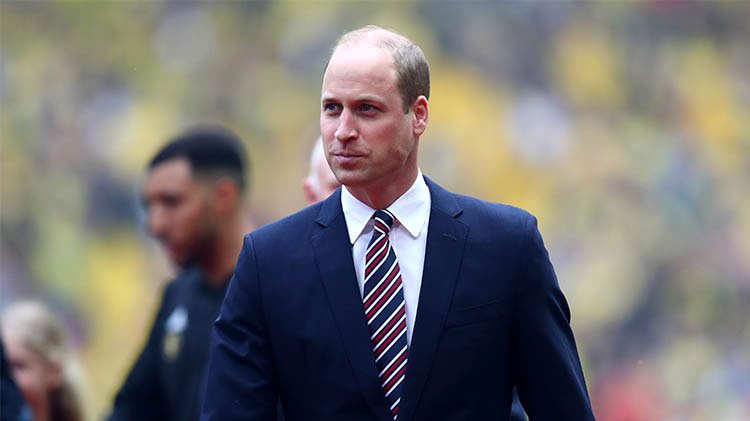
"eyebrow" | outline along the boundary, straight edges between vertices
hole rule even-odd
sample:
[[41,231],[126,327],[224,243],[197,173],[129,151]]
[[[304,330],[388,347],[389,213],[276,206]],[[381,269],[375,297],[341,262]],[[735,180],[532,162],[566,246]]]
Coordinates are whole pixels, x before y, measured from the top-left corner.
[[[369,95],[363,95],[355,98],[353,101],[358,103],[367,102],[374,102],[380,104],[384,104],[385,100],[381,97]],[[323,94],[321,99],[321,103],[332,102],[343,102],[335,96],[330,94]]]

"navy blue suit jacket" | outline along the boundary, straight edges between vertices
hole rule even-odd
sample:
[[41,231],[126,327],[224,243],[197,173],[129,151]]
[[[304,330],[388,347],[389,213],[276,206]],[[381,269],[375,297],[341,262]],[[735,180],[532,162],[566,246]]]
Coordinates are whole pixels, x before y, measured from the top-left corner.
[[[517,387],[523,406],[532,420],[591,420],[593,416],[573,335],[569,324],[570,314],[532,215],[520,209],[449,193],[426,178],[432,200],[423,276],[417,312],[398,420],[509,420],[513,387]],[[272,420],[279,396],[288,420],[387,420],[392,419],[379,381],[355,272],[339,191],[326,200],[251,233],[246,238],[220,314],[214,326],[202,420]]]

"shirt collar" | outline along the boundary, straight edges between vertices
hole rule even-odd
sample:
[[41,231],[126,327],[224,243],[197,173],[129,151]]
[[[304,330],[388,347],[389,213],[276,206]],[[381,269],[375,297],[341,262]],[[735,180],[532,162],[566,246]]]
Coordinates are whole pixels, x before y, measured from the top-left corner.
[[[422,175],[421,170],[418,170],[417,177],[410,188],[387,208],[395,216],[397,220],[409,233],[414,238],[418,237],[429,215],[431,200],[429,190]],[[351,244],[363,233],[375,210],[352,195],[344,185],[340,196]]]

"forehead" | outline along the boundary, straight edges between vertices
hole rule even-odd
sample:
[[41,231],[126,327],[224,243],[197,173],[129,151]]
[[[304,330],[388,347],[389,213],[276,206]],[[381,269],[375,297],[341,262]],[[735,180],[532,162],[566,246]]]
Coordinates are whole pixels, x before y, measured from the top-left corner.
[[30,347],[26,343],[22,335],[14,329],[3,329],[3,342],[9,357],[15,360],[21,359],[27,361],[33,356],[36,357],[37,353]]
[[324,76],[322,94],[323,98],[356,92],[362,94],[371,93],[375,94],[396,91],[397,75],[394,66],[392,55],[387,49],[379,47],[367,42],[362,41],[356,43],[339,46],[333,53]]
[[146,179],[145,188],[147,194],[160,192],[166,190],[171,190],[175,191],[184,189],[193,183],[192,171],[189,162],[184,158],[175,158],[158,164],[148,172]]

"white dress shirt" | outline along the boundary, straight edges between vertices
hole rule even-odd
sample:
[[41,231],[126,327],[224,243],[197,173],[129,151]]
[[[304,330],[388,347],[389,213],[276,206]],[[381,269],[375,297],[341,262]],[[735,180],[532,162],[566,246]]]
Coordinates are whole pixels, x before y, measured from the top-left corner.
[[[423,272],[431,200],[429,190],[419,169],[418,175],[410,188],[387,208],[396,218],[389,234],[389,240],[398,260],[402,277],[407,329],[407,343],[410,344],[415,322]],[[352,256],[361,296],[364,288],[365,252],[373,232],[373,222],[371,218],[376,210],[358,200],[343,186],[341,200],[352,249]]]

